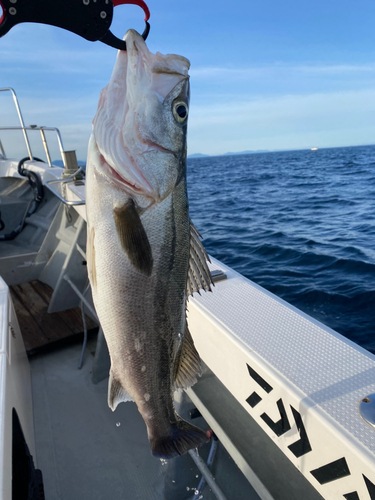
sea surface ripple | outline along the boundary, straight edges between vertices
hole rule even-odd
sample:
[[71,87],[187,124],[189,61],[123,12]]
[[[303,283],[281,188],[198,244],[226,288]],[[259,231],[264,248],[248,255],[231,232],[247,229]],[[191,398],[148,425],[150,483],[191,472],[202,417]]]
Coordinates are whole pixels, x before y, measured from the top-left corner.
[[188,159],[188,185],[191,217],[204,239],[204,245],[209,253],[242,274],[375,354],[375,146],[265,153]]

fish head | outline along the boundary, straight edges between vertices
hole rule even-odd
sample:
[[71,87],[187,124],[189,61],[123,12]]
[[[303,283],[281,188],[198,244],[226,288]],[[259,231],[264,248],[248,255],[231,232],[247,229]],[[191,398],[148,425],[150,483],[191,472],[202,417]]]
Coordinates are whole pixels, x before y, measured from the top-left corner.
[[100,167],[108,178],[132,196],[139,195],[158,202],[167,197],[186,173],[186,152],[187,122],[189,111],[189,61],[181,56],[170,54],[151,53],[142,37],[134,30],[129,30],[124,37],[127,45],[127,51],[119,51],[110,83],[102,90],[96,115],[93,122],[93,134],[102,159]]

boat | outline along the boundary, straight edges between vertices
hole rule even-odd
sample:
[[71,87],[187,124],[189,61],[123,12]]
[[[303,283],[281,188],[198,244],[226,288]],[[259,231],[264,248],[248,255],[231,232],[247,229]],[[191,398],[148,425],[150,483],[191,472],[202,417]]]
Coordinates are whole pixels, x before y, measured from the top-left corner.
[[318,151],[318,148],[317,147],[313,147],[312,149],[311,147],[311,151]]
[[[25,127],[16,93],[8,87],[0,91],[9,93],[14,101],[21,125],[11,130],[23,133],[28,158],[8,158],[6,144],[0,141],[0,277],[1,314],[0,355],[1,441],[0,496],[1,500],[96,498],[158,500],[206,499],[261,500],[375,499],[375,356],[215,259],[209,264],[215,285],[212,293],[195,294],[188,300],[188,325],[204,364],[204,374],[188,391],[176,393],[176,408],[181,416],[214,433],[212,443],[168,462],[151,457],[144,423],[133,403],[122,404],[112,413],[107,406],[109,356],[92,300],[87,278],[86,245],[85,180],[72,151],[65,151],[58,128]],[[54,165],[50,158],[47,134],[54,134],[58,139],[63,167]],[[29,139],[31,133],[40,135],[45,151],[45,161],[34,158]]]

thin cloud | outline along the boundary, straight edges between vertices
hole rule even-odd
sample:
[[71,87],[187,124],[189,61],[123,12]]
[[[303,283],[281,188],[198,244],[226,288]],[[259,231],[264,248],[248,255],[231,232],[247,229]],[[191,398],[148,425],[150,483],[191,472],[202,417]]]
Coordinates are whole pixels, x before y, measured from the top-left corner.
[[[96,72],[93,66],[94,56],[92,52],[84,51],[76,51],[74,52],[66,50],[43,50],[42,55],[39,51],[33,52],[25,52],[25,50],[17,50],[13,49],[11,53],[5,50],[0,50],[0,60],[3,65],[7,64],[7,71],[12,72],[16,71],[25,72],[27,68],[32,67],[33,71],[38,71],[38,73],[47,73],[72,74],[91,75]],[[96,67],[108,65],[108,54],[99,52],[95,56],[95,61]]]
[[99,43],[89,43],[72,34],[76,43],[73,51],[71,47],[70,34],[61,33],[61,40],[56,34],[55,28],[41,25],[35,31],[35,25],[21,24],[10,31],[8,35],[0,40],[0,62],[2,66],[2,77],[4,72],[25,72],[29,69],[32,74],[55,73],[77,75],[91,75],[114,63],[116,52]]
[[222,79],[225,80],[244,80],[252,78],[262,78],[277,74],[290,76],[300,74],[335,76],[335,75],[348,76],[363,74],[368,74],[375,73],[375,63],[371,64],[355,65],[341,64],[343,65],[295,65],[277,64],[266,66],[259,66],[243,68],[233,67],[197,67],[190,70],[191,79],[204,80]]
[[[24,120],[26,125],[35,124],[39,126],[56,127],[60,130],[65,150],[77,150],[77,155],[80,160],[86,160],[88,140],[91,132],[91,123],[96,111],[98,98],[97,94],[87,95],[85,99],[77,99],[65,97],[41,99],[28,97],[24,98],[19,93],[18,96]],[[1,126],[20,126],[11,98],[0,94],[2,108],[1,119]],[[22,134],[2,132],[1,136],[8,156],[15,156],[19,143],[23,144]],[[29,132],[31,136],[35,137],[34,144],[40,145],[40,139],[39,132]],[[54,133],[47,131],[47,139],[52,145],[55,141]],[[50,153],[55,157],[60,157],[56,146]],[[38,151],[37,156],[42,154]]]
[[273,119],[299,117],[318,116],[329,114],[335,111],[333,118],[338,114],[361,112],[365,110],[369,112],[375,112],[375,90],[369,88],[368,90],[344,92],[316,93],[305,95],[286,95],[279,97],[273,97],[249,96],[233,101],[221,103],[217,101],[205,106],[191,106],[190,119],[190,126],[194,121],[194,125],[203,125],[221,122],[229,123],[241,121],[252,122],[255,116],[263,122]]
[[235,151],[253,149],[280,149],[318,146],[368,144],[373,143],[375,138],[375,90],[369,89],[360,91],[317,93],[306,95],[288,95],[277,97],[250,99],[242,99],[236,101],[221,103],[217,102],[204,106],[191,106],[189,122],[189,151],[213,154],[225,153],[230,150]]

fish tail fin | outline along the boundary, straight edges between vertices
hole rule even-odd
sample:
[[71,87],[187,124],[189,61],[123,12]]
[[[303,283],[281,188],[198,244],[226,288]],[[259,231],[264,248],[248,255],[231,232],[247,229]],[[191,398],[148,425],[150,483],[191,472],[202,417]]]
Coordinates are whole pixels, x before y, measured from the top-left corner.
[[210,432],[206,433],[200,429],[181,419],[172,425],[172,430],[169,436],[150,438],[150,442],[152,454],[157,457],[167,459],[176,457],[185,454],[190,450],[209,442],[211,438]]

